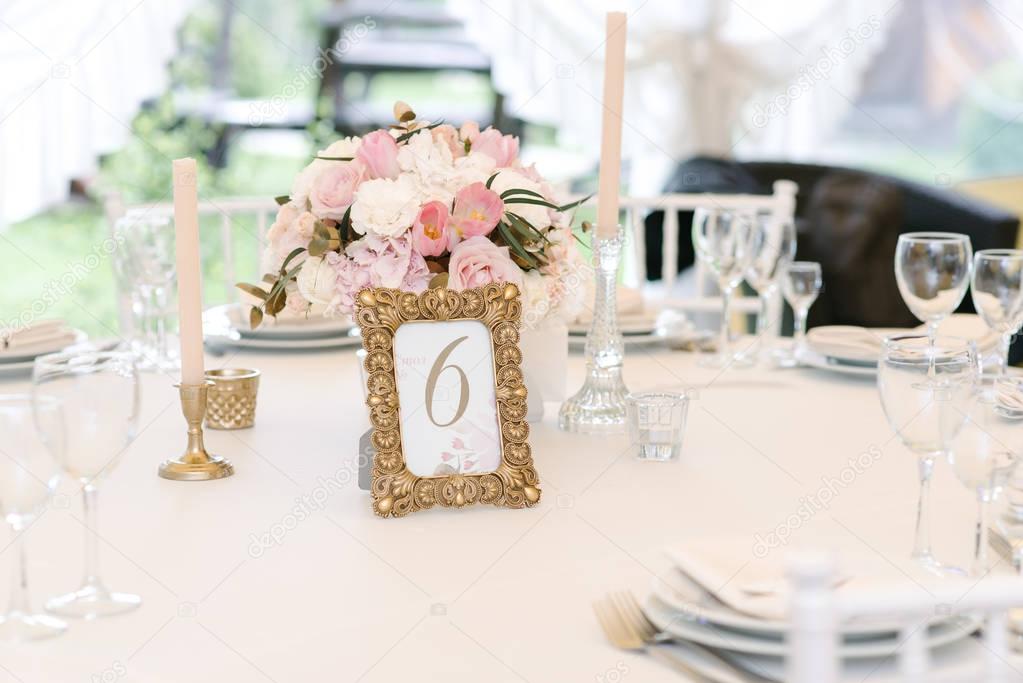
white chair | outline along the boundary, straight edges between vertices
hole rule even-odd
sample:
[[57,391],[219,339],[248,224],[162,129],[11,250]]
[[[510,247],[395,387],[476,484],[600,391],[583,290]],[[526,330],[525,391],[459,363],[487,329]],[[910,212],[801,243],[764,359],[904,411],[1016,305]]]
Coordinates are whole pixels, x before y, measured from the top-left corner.
[[[785,680],[789,683],[838,683],[841,664],[838,654],[839,635],[838,624],[853,617],[889,617],[893,614],[904,615],[906,619],[895,654],[898,661],[899,680],[908,683],[1006,683],[1023,679],[1018,670],[1009,665],[1010,655],[1006,611],[1023,603],[1023,579],[1015,576],[988,576],[981,580],[961,578],[948,579],[928,586],[926,592],[916,586],[865,591],[833,591],[835,568],[830,558],[823,555],[801,555],[789,563],[791,629],[789,637]],[[985,662],[968,674],[936,671],[932,668],[926,641],[927,629],[921,626],[936,615],[972,614],[984,617],[983,638]]]

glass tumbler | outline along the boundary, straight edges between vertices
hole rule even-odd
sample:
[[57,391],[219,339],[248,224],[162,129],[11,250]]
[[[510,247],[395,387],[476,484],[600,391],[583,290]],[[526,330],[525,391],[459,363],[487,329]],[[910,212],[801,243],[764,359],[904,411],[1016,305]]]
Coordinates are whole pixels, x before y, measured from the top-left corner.
[[627,414],[631,443],[638,447],[637,456],[639,460],[662,461],[676,460],[680,454],[688,407],[688,399],[685,394],[665,392],[630,393],[626,399]]

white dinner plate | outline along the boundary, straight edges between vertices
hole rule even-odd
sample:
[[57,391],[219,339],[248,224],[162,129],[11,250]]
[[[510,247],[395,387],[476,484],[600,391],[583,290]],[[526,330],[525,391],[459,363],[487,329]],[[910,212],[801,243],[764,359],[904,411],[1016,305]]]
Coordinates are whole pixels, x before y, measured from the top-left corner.
[[[784,640],[759,636],[748,631],[736,630],[683,617],[654,595],[647,600],[645,611],[650,620],[661,630],[676,638],[731,652],[777,657],[784,657],[788,651]],[[843,640],[837,651],[842,659],[858,659],[890,656],[899,650],[902,641],[898,633],[892,633],[888,638]],[[962,617],[930,625],[926,641],[928,648],[939,647],[964,638],[975,632],[982,622],[979,618]]]
[[[668,608],[673,610],[679,615],[687,615],[690,619],[728,628],[745,631],[777,639],[782,639],[790,626],[784,621],[758,618],[741,613],[723,604],[714,602],[714,598],[700,596],[704,591],[687,580],[680,570],[673,568],[669,573],[652,581],[652,593]],[[868,620],[853,620],[840,625],[841,634],[846,638],[859,640],[891,637],[899,631],[901,623],[896,620],[875,618]]]
[[[623,334],[623,338],[626,348],[637,348],[661,344],[665,341],[664,336],[657,332],[652,332],[645,334],[635,334],[629,335]],[[579,336],[570,334],[568,338],[568,346],[570,351],[580,351],[584,350],[586,339],[585,335]]]
[[360,336],[348,336],[307,339],[254,339],[228,334],[208,333],[204,336],[206,343],[215,348],[228,348],[258,350],[289,351],[300,350],[323,350],[347,348],[358,348],[362,346],[362,340]]
[[346,336],[354,325],[350,318],[328,318],[317,315],[306,318],[281,318],[276,320],[268,315],[256,330],[250,329],[248,317],[250,306],[243,304],[227,304],[208,309],[203,316],[209,320],[218,319],[221,325],[225,324],[237,332],[240,337],[251,339],[301,340]]
[[9,377],[22,376],[31,373],[34,366],[34,360],[8,363],[0,363],[0,377]]
[[[657,314],[653,312],[644,312],[637,314],[624,314],[618,316],[619,329],[624,336],[649,336],[657,330]],[[590,327],[590,321],[568,323],[569,336],[584,337],[588,334]]]
[[811,351],[804,354],[800,363],[805,366],[845,375],[864,377],[877,377],[877,365],[867,365],[847,362],[842,359],[829,356],[824,356]]

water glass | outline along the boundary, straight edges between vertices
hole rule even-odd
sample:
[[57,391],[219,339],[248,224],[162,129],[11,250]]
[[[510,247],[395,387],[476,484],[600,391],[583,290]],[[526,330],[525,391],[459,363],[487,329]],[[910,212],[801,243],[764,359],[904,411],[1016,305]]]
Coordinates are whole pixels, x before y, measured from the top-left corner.
[[[34,365],[34,397],[37,402],[56,400],[63,408],[66,428],[66,446],[52,451],[65,473],[83,485],[84,522],[87,529],[83,585],[76,591],[53,599],[46,604],[49,611],[64,616],[91,618],[123,613],[139,606],[141,599],[135,595],[110,591],[100,578],[98,566],[99,552],[97,525],[97,480],[113,469],[136,432],[139,412],[139,383],[134,354],[125,352],[84,352],[51,354],[37,358]],[[52,446],[57,441],[45,425],[41,427],[45,441]]]
[[156,213],[150,209],[137,209],[130,211],[115,224],[115,235],[118,245],[114,265],[119,287],[129,295],[132,320],[131,345],[137,356],[138,366],[143,369],[162,370],[173,370],[179,367],[177,352],[167,338],[174,315],[173,294],[176,270],[173,226],[168,216]]
[[806,330],[808,310],[819,295],[822,285],[822,271],[819,262],[797,261],[788,265],[782,277],[782,289],[784,297],[792,308],[795,316],[795,329],[792,355],[782,359],[781,365],[790,367],[798,364],[806,351]]
[[956,310],[963,298],[970,283],[970,273],[973,254],[969,237],[963,234],[935,232],[917,232],[900,235],[896,249],[894,265],[898,288],[907,306],[916,317],[926,324],[929,337],[935,339],[940,321]]
[[[42,511],[50,499],[59,479],[59,468],[51,452],[63,448],[63,411],[55,401],[42,401],[33,406],[32,396],[24,395],[0,396],[0,512],[15,534],[16,549],[13,555],[17,564],[13,573],[13,588],[7,611],[0,620],[0,639],[21,641],[39,639],[62,633],[66,628],[64,622],[49,616],[33,613],[30,607],[25,550],[25,530]],[[51,442],[44,443],[41,436]]]
[[730,321],[731,299],[736,287],[741,283],[752,254],[750,249],[754,231],[754,212],[750,210],[731,210],[701,207],[694,212],[692,231],[693,244],[697,256],[717,278],[722,298],[722,316],[719,337],[719,349],[716,355],[700,360],[701,365],[720,368],[730,366],[734,359],[730,349],[729,327]]
[[998,364],[991,374],[1003,375],[1007,372],[1009,349],[1013,335],[1019,327],[1023,313],[1023,250],[1009,249],[979,250],[974,257],[971,285],[971,295],[976,311],[992,331],[1000,335]]
[[771,301],[777,291],[780,277],[795,257],[796,249],[796,230],[791,216],[782,216],[772,211],[757,213],[754,235],[751,244],[751,259],[744,274],[746,281],[758,294],[759,306],[754,343],[748,348],[743,350],[740,364],[755,364],[760,349],[764,347],[764,338],[768,331],[768,312]]
[[935,460],[944,457],[964,424],[976,385],[977,373],[976,349],[973,343],[962,339],[915,334],[888,336],[883,343],[878,368],[878,387],[882,406],[887,419],[905,446],[917,456],[920,484],[913,558],[932,571],[940,574],[950,570],[935,559],[931,549],[929,529],[929,486]]
[[680,454],[688,407],[688,399],[685,394],[665,392],[630,393],[626,399],[626,404],[631,443],[638,448],[637,456],[640,460],[663,461],[676,460]]

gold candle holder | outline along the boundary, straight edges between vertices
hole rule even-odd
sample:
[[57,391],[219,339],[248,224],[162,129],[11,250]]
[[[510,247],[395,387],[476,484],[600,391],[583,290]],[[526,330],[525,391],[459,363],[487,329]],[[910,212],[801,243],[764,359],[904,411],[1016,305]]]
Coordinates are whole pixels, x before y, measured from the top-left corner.
[[206,411],[208,391],[213,382],[207,380],[203,384],[193,385],[175,385],[179,390],[183,414],[188,426],[188,439],[185,453],[178,459],[164,461],[159,468],[159,476],[166,479],[182,481],[199,481],[217,479],[231,476],[234,472],[232,464],[225,459],[208,453],[204,447],[202,426]]
[[254,425],[256,405],[260,374],[259,370],[236,368],[222,368],[207,371],[206,376],[213,384],[208,393],[208,400],[205,424],[207,428],[229,430],[250,428]]

